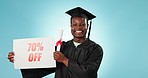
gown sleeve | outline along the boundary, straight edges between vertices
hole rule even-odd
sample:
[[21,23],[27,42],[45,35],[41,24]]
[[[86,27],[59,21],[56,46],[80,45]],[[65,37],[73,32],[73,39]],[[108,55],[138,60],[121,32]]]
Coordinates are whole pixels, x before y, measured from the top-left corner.
[[100,64],[102,60],[103,55],[103,51],[101,47],[99,46],[95,47],[94,46],[91,50],[91,52],[84,63],[82,64],[78,64],[76,61],[69,59],[68,66],[69,71],[74,74],[76,78],[97,78],[97,72],[99,68]]
[[55,68],[43,68],[39,69],[21,69],[22,77],[25,78],[41,78],[47,75],[55,72]]

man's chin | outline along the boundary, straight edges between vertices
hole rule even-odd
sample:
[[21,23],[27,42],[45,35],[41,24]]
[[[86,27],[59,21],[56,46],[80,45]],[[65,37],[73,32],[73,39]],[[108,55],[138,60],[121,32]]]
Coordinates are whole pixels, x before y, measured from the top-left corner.
[[85,36],[77,35],[73,36],[76,38],[85,38]]

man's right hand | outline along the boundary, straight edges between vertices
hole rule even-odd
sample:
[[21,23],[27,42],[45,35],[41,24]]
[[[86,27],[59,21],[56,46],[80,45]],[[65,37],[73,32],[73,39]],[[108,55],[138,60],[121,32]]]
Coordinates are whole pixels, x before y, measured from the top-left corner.
[[15,56],[14,52],[10,52],[8,55],[8,58],[10,62],[14,63],[14,54]]

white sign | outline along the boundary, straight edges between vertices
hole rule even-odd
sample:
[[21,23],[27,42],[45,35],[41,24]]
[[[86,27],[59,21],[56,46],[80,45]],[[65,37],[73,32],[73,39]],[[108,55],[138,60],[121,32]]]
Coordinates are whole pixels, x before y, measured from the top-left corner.
[[27,39],[19,39],[13,40],[13,50],[15,54],[14,61],[14,68],[17,69],[22,69],[37,68],[51,68],[56,67],[56,63],[53,57],[53,53],[55,50],[55,46],[54,39],[52,38],[29,38]]

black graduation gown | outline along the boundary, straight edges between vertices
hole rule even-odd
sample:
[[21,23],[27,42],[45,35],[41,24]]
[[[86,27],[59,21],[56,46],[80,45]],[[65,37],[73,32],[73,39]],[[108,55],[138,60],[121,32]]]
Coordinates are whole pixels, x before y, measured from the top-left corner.
[[55,78],[97,78],[97,72],[99,68],[100,64],[102,60],[103,55],[103,51],[101,47],[102,46],[100,46],[94,42],[90,40],[86,40],[85,42],[81,44],[76,47],[74,46],[73,41],[73,40],[70,41],[63,43],[63,47],[62,45],[61,52],[69,59],[68,66],[67,68],[63,63],[57,63],[57,67],[55,75]]
[[41,78],[45,76],[54,72],[55,72],[55,68],[39,68],[37,69],[21,69],[22,77],[25,78]]
[[33,69],[21,69],[22,74],[23,78],[40,78],[45,76],[51,73],[55,72],[55,78],[97,78],[97,72],[99,68],[100,64],[102,60],[103,55],[103,51],[101,47],[102,46],[100,46],[94,42],[90,40],[87,40],[83,43],[76,47],[74,46],[73,41],[74,40],[71,40],[67,42],[63,42],[63,44],[61,48],[61,52],[69,59],[68,66],[67,68],[63,63],[58,63],[57,61],[57,65],[56,69],[54,68],[50,69],[52,68]]

